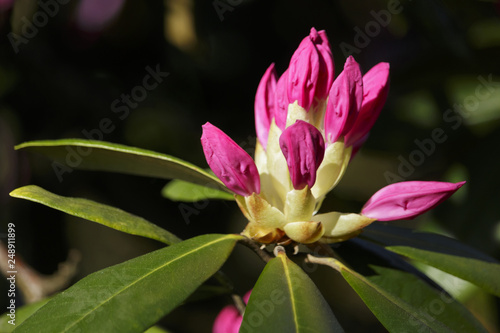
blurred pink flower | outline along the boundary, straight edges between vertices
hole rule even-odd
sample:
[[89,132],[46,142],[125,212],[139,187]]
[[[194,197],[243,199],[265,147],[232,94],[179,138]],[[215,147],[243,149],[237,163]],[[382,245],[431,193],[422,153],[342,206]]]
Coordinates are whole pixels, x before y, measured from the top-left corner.
[[109,0],[105,1],[95,0],[80,0],[76,10],[76,24],[79,29],[86,32],[91,33],[99,32],[107,26],[109,22],[118,16],[126,0]]
[[[237,309],[234,305],[229,305],[224,307],[215,319],[212,330],[213,333],[238,333],[242,322],[243,318]],[[244,295],[243,300],[246,305],[250,296],[251,290]]]

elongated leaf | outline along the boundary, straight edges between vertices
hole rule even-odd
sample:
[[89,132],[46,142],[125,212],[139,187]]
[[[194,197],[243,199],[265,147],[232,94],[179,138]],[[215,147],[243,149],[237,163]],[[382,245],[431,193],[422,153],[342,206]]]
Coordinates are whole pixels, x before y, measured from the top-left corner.
[[166,198],[174,201],[193,202],[210,199],[234,200],[234,195],[224,191],[211,187],[203,186],[180,180],[171,180],[162,190],[162,195]]
[[245,312],[240,332],[283,332],[287,333],[294,332],[343,332],[342,328],[336,319],[327,303],[312,281],[302,269],[292,262],[284,254],[280,254],[267,263],[252,292]]
[[234,235],[202,235],[102,270],[88,276],[55,297],[16,328],[15,332],[142,332],[178,306],[199,286],[219,269],[226,260],[240,236]]
[[[47,298],[32,304],[30,304],[17,308],[15,314],[15,321],[12,321],[11,317],[8,316],[8,312],[4,313],[0,318],[0,332],[5,333],[10,333],[30,316],[49,301],[51,299]],[[158,326],[153,326],[143,333],[168,333],[168,331]],[[8,322],[11,321],[11,323]]]
[[[417,295],[407,294],[407,290],[401,288],[401,284],[407,283],[405,280],[398,281],[398,285],[390,286],[388,280],[381,282],[383,278],[367,278],[350,269],[338,261],[332,258],[318,258],[308,257],[313,262],[328,265],[340,272],[345,279],[362,299],[368,307],[384,326],[391,332],[397,333],[402,332],[458,332],[454,329],[458,324],[448,322],[449,315],[440,315],[447,320],[442,322],[437,316],[429,315],[426,311],[426,306],[431,306],[431,303],[439,299],[439,294],[433,293],[432,289],[423,283],[415,284],[410,284],[407,288],[415,288],[415,292],[422,292],[422,295]],[[397,280],[402,276],[391,275],[387,279]],[[469,332],[483,332],[480,328]],[[409,283],[415,278],[408,274],[411,277]],[[470,323],[469,327],[476,327]]]
[[13,197],[20,198],[40,203],[47,206],[84,219],[127,233],[153,239],[170,245],[181,241],[179,238],[162,228],[140,217],[131,214],[119,209],[89,200],[80,198],[70,198],[57,195],[43,189],[34,185],[29,185],[16,189],[9,194]]
[[77,139],[64,139],[60,140],[32,141],[18,145],[14,148],[41,153],[54,160],[52,166],[58,178],[62,181],[64,174],[70,172],[75,168],[115,172],[166,179],[179,179],[205,186],[210,186],[225,191],[229,191],[218,178],[193,164],[171,156],[147,150],[107,142]]
[[500,281],[497,276],[500,276],[500,264],[494,259],[454,239],[444,236],[436,234],[421,232],[379,224],[373,224],[365,230],[362,237],[369,240],[386,245],[386,249],[424,263],[473,283],[491,293],[500,297]]
[[378,275],[367,277],[367,279],[391,294],[401,299],[419,311],[431,321],[438,320],[456,332],[488,332],[473,315],[460,303],[454,299],[444,291],[439,292],[435,289],[430,287],[423,281],[411,274],[397,270],[378,267],[373,267]]
[[10,333],[25,320],[50,300],[48,298],[37,302],[20,307],[16,306],[15,313],[9,317],[10,310],[2,314],[0,318],[0,332],[5,333]]
[[435,252],[476,259],[488,262],[498,262],[493,258],[452,238],[433,233],[416,231],[411,229],[396,227],[379,223],[375,223],[365,228],[361,237],[380,244],[392,246],[406,246]]
[[387,249],[394,252],[419,261],[470,282],[499,297],[500,297],[500,264],[482,261],[477,259],[468,258],[418,249],[404,246],[388,246]]

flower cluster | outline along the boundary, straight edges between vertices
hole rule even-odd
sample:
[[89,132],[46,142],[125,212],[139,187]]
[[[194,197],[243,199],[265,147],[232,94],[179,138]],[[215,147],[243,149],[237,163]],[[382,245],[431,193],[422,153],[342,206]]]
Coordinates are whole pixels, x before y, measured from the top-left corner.
[[288,69],[278,78],[273,64],[267,69],[258,86],[255,102],[255,121],[257,140],[255,160],[222,131],[210,123],[204,125],[201,141],[208,164],[217,177],[234,193],[238,205],[249,222],[242,234],[261,243],[294,242],[307,244],[319,241],[328,243],[342,241],[358,235],[364,227],[376,220],[384,221],[413,218],[431,209],[452,195],[465,182],[455,183],[414,181],[402,182],[386,186],[373,195],[359,213],[330,212],[321,214],[317,213],[325,196],[341,179],[351,159],[366,139],[385,102],[389,87],[389,64],[380,62],[363,75],[359,65],[351,55],[346,61],[343,70],[335,79],[333,58],[326,33],[312,28],[310,34],[302,41],[292,57]]

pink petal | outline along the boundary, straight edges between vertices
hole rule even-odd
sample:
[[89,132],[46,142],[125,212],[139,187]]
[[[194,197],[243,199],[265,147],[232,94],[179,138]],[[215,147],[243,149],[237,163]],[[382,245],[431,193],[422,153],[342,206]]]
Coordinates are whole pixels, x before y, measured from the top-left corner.
[[238,333],[242,322],[243,318],[238,311],[235,306],[231,305],[227,305],[229,306],[224,307],[218,315],[215,320],[212,329],[212,333]]
[[323,29],[317,33],[318,36],[315,42],[317,50],[320,54],[320,70],[316,90],[316,98],[322,100],[326,100],[334,80],[335,75],[334,70],[334,62],[333,57],[331,52],[331,48],[325,31]]
[[[214,324],[212,330],[213,333],[238,333],[243,319],[234,305],[229,305],[224,307],[215,319]],[[252,290],[250,290],[243,296],[243,300],[247,305]]]
[[309,35],[303,39],[291,59],[289,67],[289,75],[287,88],[288,96],[290,103],[297,101],[300,106],[308,111],[315,102],[315,99],[326,99],[329,88],[333,81],[333,60],[330,49],[328,40],[323,30],[320,34],[313,27]]
[[276,71],[273,63],[268,68],[262,78],[257,89],[255,100],[255,123],[257,136],[261,144],[265,149],[267,145],[268,135],[271,122],[274,115],[275,96],[277,77]]
[[276,84],[274,117],[277,126],[282,130],[284,130],[286,126],[286,122],[288,110],[289,101],[287,91],[288,73],[287,69],[281,76]]
[[363,77],[363,100],[360,112],[351,130],[346,136],[346,145],[348,146],[352,145],[357,141],[366,136],[373,126],[379,115],[384,105],[387,98],[389,87],[389,63],[380,63],[371,68]]
[[203,127],[203,132],[201,141],[206,159],[210,167],[217,177],[231,190],[235,193],[244,196],[248,196],[255,192],[260,193],[260,178],[255,163],[248,153],[247,153],[228,136],[218,128],[207,122]]
[[352,56],[349,56],[346,61],[344,69],[334,82],[331,88],[325,114],[325,135],[329,143],[335,142],[341,137],[345,135],[351,129],[355,122],[362,104],[363,98],[363,80],[359,65]]
[[299,120],[284,130],[279,140],[281,149],[286,159],[292,182],[294,188],[298,190],[302,189],[307,185],[311,188],[314,184],[316,180],[316,172],[324,157],[325,146],[323,138],[319,130],[312,125],[303,121]]
[[368,217],[376,219],[380,221],[386,221],[402,219],[411,219],[430,210],[448,198],[466,183],[465,181],[457,183],[440,182],[430,181],[408,181],[389,185],[376,192],[368,201],[362,209],[362,214]]

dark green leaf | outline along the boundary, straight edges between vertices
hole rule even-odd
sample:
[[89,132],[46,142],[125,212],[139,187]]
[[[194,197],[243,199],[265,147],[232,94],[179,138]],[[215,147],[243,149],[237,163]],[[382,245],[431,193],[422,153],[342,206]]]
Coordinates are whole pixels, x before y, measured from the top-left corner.
[[456,332],[488,332],[479,322],[462,304],[458,302],[445,292],[434,289],[418,278],[409,273],[402,272],[398,270],[379,267],[372,267],[378,275],[371,276],[366,278],[391,294],[401,299],[419,311],[431,321],[437,320]]
[[342,328],[337,321],[329,306],[313,282],[302,269],[292,262],[284,254],[280,254],[267,263],[252,292],[244,316],[240,332],[282,332],[286,333],[297,332],[343,332]]
[[75,168],[114,172],[167,179],[179,179],[205,186],[210,186],[225,191],[229,191],[218,178],[204,170],[190,163],[171,156],[147,150],[107,142],[78,139],[65,139],[61,140],[50,140],[26,142],[14,148],[41,153],[54,160],[52,167],[61,181],[63,175]]
[[500,297],[500,265],[496,263],[482,261],[480,260],[440,253],[404,246],[390,246],[386,249],[434,267],[475,284],[488,292]]
[[[453,328],[455,324],[449,325],[441,321],[425,312],[421,305],[408,303],[407,300],[411,300],[413,296],[404,295],[405,290],[398,290],[398,286],[392,286],[385,290],[387,282],[385,282],[383,287],[377,283],[376,279],[367,278],[354,271],[347,267],[337,260],[332,258],[317,258],[309,256],[311,262],[322,264],[329,266],[340,272],[345,279],[362,299],[368,307],[384,326],[391,332],[456,332]],[[421,288],[427,293],[433,290],[424,283],[420,283],[414,288]],[[423,300],[419,299],[417,300],[423,304],[434,301],[427,299]],[[405,283],[404,279],[397,283]],[[407,274],[414,279],[414,277],[407,273],[400,274]]]
[[183,302],[197,288],[220,268],[231,252],[237,240],[242,238],[237,235],[202,235],[102,270],[87,276],[65,291],[57,295],[22,324],[16,328],[15,332],[143,332]]
[[9,194],[13,197],[20,198],[40,203],[47,206],[84,219],[130,234],[141,236],[157,240],[166,244],[173,244],[181,241],[179,238],[167,231],[155,225],[140,217],[131,214],[119,209],[89,200],[80,198],[71,198],[59,196],[34,185],[29,185],[16,189]]
[[234,200],[234,195],[224,191],[211,187],[203,186],[180,180],[173,180],[166,185],[162,190],[162,195],[166,198],[175,201],[191,202],[195,202],[208,199],[213,199]]
[[500,264],[494,259],[481,252],[463,244],[456,240],[448,237],[437,234],[422,232],[380,224],[373,224],[364,230],[362,237],[369,240],[386,245],[386,249],[407,257],[421,262],[473,283],[491,293],[500,297],[500,281],[497,276],[500,276]]

